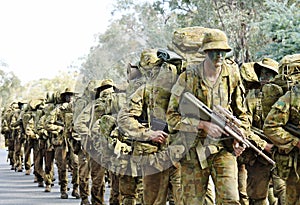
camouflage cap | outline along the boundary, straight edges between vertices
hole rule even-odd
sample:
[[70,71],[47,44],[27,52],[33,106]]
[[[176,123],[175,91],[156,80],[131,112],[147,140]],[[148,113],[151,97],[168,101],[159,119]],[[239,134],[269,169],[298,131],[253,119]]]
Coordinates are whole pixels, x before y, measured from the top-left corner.
[[143,68],[146,69],[150,69],[161,65],[163,61],[159,58],[157,56],[157,49],[146,49],[141,52],[141,53],[139,65]]
[[210,29],[209,31],[205,33],[202,44],[202,51],[213,50],[223,50],[229,52],[233,49],[228,45],[228,40],[226,34],[222,31],[218,29]]
[[100,82],[102,83],[98,82],[100,83],[96,85],[95,86],[94,90],[96,91],[100,91],[100,92],[107,89],[112,88],[116,87],[115,86],[115,85],[112,79],[105,79]]
[[279,63],[276,61],[270,58],[265,58],[261,61],[257,62],[254,64],[254,68],[256,73],[259,73],[262,68],[265,68],[271,70],[275,75],[278,74],[278,69]]
[[74,95],[79,93],[75,92],[76,91],[68,87],[67,88],[66,87],[64,91],[59,94],[62,96],[68,94]]

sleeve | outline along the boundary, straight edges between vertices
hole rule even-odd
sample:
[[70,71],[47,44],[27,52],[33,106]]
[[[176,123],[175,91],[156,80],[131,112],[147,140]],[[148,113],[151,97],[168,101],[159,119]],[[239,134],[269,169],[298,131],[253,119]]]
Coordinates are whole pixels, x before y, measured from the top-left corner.
[[74,129],[76,133],[82,136],[85,135],[90,135],[91,133],[91,129],[90,131],[89,126],[90,124],[92,119],[91,118],[93,114],[91,114],[91,110],[93,105],[94,107],[93,103],[91,103],[85,107],[82,111],[76,118],[74,121]]
[[189,132],[198,132],[198,131],[197,127],[200,121],[199,119],[187,117],[182,116],[180,110],[182,110],[185,108],[180,107],[180,104],[182,95],[186,90],[186,82],[187,74],[188,73],[184,72],[179,77],[177,81],[172,88],[168,107],[166,115],[166,119],[168,124],[171,131],[173,130]]
[[[251,96],[251,92],[250,90],[246,98],[246,104],[248,119],[251,126],[253,123],[253,117],[255,113],[255,110],[254,112],[257,103],[256,103],[258,99],[254,97]],[[249,139],[255,142],[258,147],[262,150],[266,147],[267,143],[267,142],[257,135],[255,133],[251,132],[250,132],[248,136]]]
[[147,125],[147,123],[143,123],[138,120],[143,114],[144,98],[145,100],[144,95],[146,87],[142,86],[137,90],[130,96],[128,104],[124,106],[121,109],[118,114],[117,121],[120,131],[125,133],[132,138],[136,140],[148,141],[153,132]]
[[297,144],[299,140],[297,137],[284,130],[283,126],[288,122],[290,115],[290,92],[287,92],[285,95],[278,99],[278,100],[272,107],[269,113],[266,118],[263,129],[264,132],[273,143],[281,150],[286,153],[289,153]]

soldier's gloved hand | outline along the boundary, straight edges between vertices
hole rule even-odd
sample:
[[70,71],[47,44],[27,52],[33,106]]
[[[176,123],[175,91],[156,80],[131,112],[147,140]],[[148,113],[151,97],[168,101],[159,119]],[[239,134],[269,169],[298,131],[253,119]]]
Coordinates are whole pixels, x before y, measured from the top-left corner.
[[163,144],[165,143],[168,136],[168,134],[163,131],[159,130],[157,131],[153,131],[153,132],[150,137],[150,139],[153,143],[154,142],[158,143]]
[[218,138],[222,136],[222,134],[228,135],[229,134],[225,132],[222,128],[215,124],[207,121],[203,121],[201,120],[198,125],[198,129],[204,130],[209,136],[214,138]]
[[241,155],[245,149],[245,147],[240,145],[238,141],[235,139],[234,138],[233,147],[235,156],[237,156],[237,157]]

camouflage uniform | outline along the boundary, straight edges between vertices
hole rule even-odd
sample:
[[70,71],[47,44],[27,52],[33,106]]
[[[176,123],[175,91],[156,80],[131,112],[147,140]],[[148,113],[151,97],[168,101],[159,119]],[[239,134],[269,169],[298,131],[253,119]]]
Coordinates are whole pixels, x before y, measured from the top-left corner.
[[[247,183],[247,192],[249,196],[250,200],[250,204],[260,205],[267,204],[267,196],[270,195],[269,199],[270,198],[269,204],[277,203],[270,196],[273,195],[272,190],[270,184],[271,179],[274,179],[273,184],[284,183],[279,181],[281,179],[272,172],[272,165],[267,162],[266,160],[261,157],[256,155],[250,148],[243,153],[246,155],[246,167],[248,172]],[[247,96],[246,101],[247,106],[249,114],[249,119],[252,124],[252,126],[261,130],[262,129],[265,118],[263,111],[262,98],[263,94],[261,88],[259,89],[254,89],[250,90]],[[264,58],[261,62],[254,63],[254,69],[258,77],[261,81],[262,86],[267,82],[273,78],[278,72],[278,63],[273,60],[268,58]],[[257,136],[252,139],[261,150],[264,150],[266,146],[273,146],[270,141],[265,138],[261,138]],[[264,68],[266,70],[263,72],[269,72],[266,74],[262,74]]]
[[[74,121],[74,129],[77,134],[80,142],[80,146],[78,147],[79,171],[79,189],[81,200],[81,205],[89,205],[90,203],[88,197],[92,194],[92,202],[96,203],[98,197],[100,202],[104,187],[102,181],[102,173],[96,170],[102,170],[98,163],[94,160],[90,158],[90,154],[87,149],[87,144],[91,144],[83,142],[89,138],[83,137],[80,135],[88,129],[85,124],[87,122],[81,120],[89,120],[91,116],[86,116],[86,119],[82,118],[82,114],[85,115],[88,113],[93,114],[90,111],[91,102],[95,100],[95,96],[96,92],[95,93],[94,89],[101,86],[101,80],[91,80],[88,84],[84,91],[82,96],[76,99],[74,103],[74,113],[73,117]],[[92,176],[92,193],[90,193],[90,181],[89,181]],[[84,131],[80,130],[84,128]],[[80,132],[81,134],[79,134],[76,132]]]
[[[73,96],[75,93],[68,88],[66,88],[65,91],[60,94],[61,99],[63,99],[62,104],[53,109],[47,117],[46,120],[46,130],[52,133],[52,142],[51,142],[54,147],[55,151],[55,158],[56,164],[58,168],[58,173],[60,186],[61,198],[64,199],[68,198],[67,189],[68,182],[67,163],[68,152],[71,152],[70,147],[70,143],[73,127],[72,128],[73,121],[72,123],[73,117],[73,107],[71,102],[65,101],[64,97],[69,96]],[[79,198],[78,191],[79,182],[78,175],[73,172],[72,177],[73,187],[72,196]],[[73,167],[74,169],[77,167]]]
[[31,149],[33,149],[34,173],[33,171],[34,176],[35,174],[35,179],[34,181],[39,183],[38,187],[39,186],[43,187],[43,160],[41,156],[42,152],[40,152],[40,149],[38,141],[39,136],[36,131],[36,126],[42,114],[42,111],[38,107],[43,106],[44,100],[45,99],[34,99],[30,101],[29,102],[28,110],[25,111],[23,116],[22,118],[23,126],[25,130],[26,137],[26,141],[24,146],[25,152],[25,164],[26,174],[30,173],[31,163],[30,157],[31,153]]
[[[168,155],[163,155],[166,151],[168,146],[160,145],[153,145],[149,139],[150,135],[155,130],[162,130],[166,127],[157,127],[151,122],[154,118],[165,121],[165,112],[168,104],[171,88],[177,78],[176,73],[176,68],[165,63],[162,65],[162,61],[155,56],[153,56],[145,62],[141,60],[141,67],[151,67],[152,77],[151,82],[147,83],[141,87],[131,95],[127,106],[119,112],[118,119],[118,125],[128,137],[134,140],[133,157],[144,158],[145,161],[140,164],[142,168],[144,193],[143,197],[145,205],[154,204],[166,204],[169,185],[173,190],[175,204],[182,204],[181,198],[182,199],[180,175],[180,163],[172,163]],[[157,161],[157,164],[153,163],[153,159]],[[145,50],[144,52],[150,52]]]
[[[183,117],[180,112],[190,108],[180,107],[180,100],[184,91],[189,91],[205,104],[212,109],[214,105],[219,105],[232,111],[242,122],[244,129],[249,129],[243,95],[244,91],[237,65],[233,61],[230,65],[223,61],[219,76],[214,85],[204,78],[204,63],[194,65],[187,68],[186,72],[182,73],[173,87],[168,109],[167,114],[167,121],[170,127],[174,130],[178,130],[188,151],[186,155],[181,161],[182,170],[183,196],[185,204],[204,204],[205,196],[210,175],[214,181],[216,192],[216,204],[239,204],[238,185],[237,178],[238,174],[236,157],[232,153],[233,149],[231,145],[232,141],[230,139],[215,142],[211,141],[206,137],[207,133],[197,129],[200,121],[198,117],[195,118],[196,110],[192,110]],[[225,34],[219,30],[213,29],[206,34],[203,40],[202,50],[206,52],[212,49],[227,51],[231,49],[227,43],[227,38]],[[193,141],[193,135],[197,136]]]
[[11,168],[11,170],[15,170],[14,164],[15,166],[14,153],[14,140],[12,135],[11,124],[11,120],[14,113],[15,109],[19,109],[18,108],[17,102],[14,102],[10,104],[4,112],[3,117],[2,124],[1,122],[2,127],[1,131],[4,135],[5,139],[5,144],[8,148],[8,158],[10,162]]
[[46,120],[50,113],[55,107],[56,104],[58,103],[54,93],[48,93],[46,99],[46,104],[43,110],[44,115],[42,116],[37,124],[37,131],[40,137],[39,140],[40,145],[40,149],[42,149],[44,153],[43,154],[45,166],[44,169],[44,177],[43,175],[45,186],[46,184],[45,191],[46,192],[51,192],[51,188],[54,184],[53,185],[54,175],[54,157],[55,155],[54,148],[51,142],[52,138],[52,133],[48,132],[46,129]]
[[[106,169],[102,166],[101,161],[102,150],[96,151],[95,148],[95,142],[99,141],[98,127],[95,127],[98,119],[104,114],[105,108],[103,101],[100,97],[101,91],[101,87],[103,80],[92,83],[94,87],[88,88],[91,92],[96,91],[96,96],[89,96],[96,99],[90,101],[86,106],[82,100],[81,103],[82,103],[81,108],[85,107],[80,114],[79,113],[74,122],[74,128],[76,133],[80,135],[82,148],[79,152],[80,166],[80,193],[82,200],[82,204],[89,204],[88,200],[89,192],[89,173],[91,176],[92,185],[91,190],[91,198],[92,204],[99,205],[104,203],[104,189],[105,187],[104,182],[104,178]],[[79,105],[77,101],[76,105],[79,110]]]
[[300,143],[299,136],[296,136],[284,129],[284,127],[288,122],[297,127],[299,126],[300,118],[299,110],[300,108],[300,86],[296,85],[292,90],[287,92],[284,96],[280,97],[276,103],[272,106],[271,110],[267,116],[265,122],[263,129],[265,133],[274,144],[277,148],[274,155],[275,160],[277,164],[276,168],[279,175],[282,179],[286,180],[286,205],[295,205],[300,203],[300,186],[299,179],[300,169],[299,162],[300,164],[299,151]]
[[24,103],[18,101],[19,109],[16,109],[12,117],[11,121],[11,125],[12,133],[14,140],[14,160],[15,164],[14,166],[17,172],[22,172],[23,168],[22,164],[23,158],[23,154],[24,134],[24,129],[22,123],[20,119],[22,114],[22,108]]

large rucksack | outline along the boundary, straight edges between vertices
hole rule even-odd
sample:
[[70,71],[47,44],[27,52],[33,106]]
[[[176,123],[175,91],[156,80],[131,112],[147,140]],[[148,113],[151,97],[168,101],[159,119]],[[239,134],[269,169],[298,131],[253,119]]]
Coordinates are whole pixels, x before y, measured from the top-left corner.
[[296,84],[297,84],[299,79],[300,79],[300,54],[295,54],[293,55],[288,55],[282,58],[279,65],[279,74],[274,77],[276,78],[273,79],[268,83],[263,86],[262,91],[263,95],[262,98],[263,116],[265,116],[266,117],[270,110],[273,104],[283,95],[288,91]]

